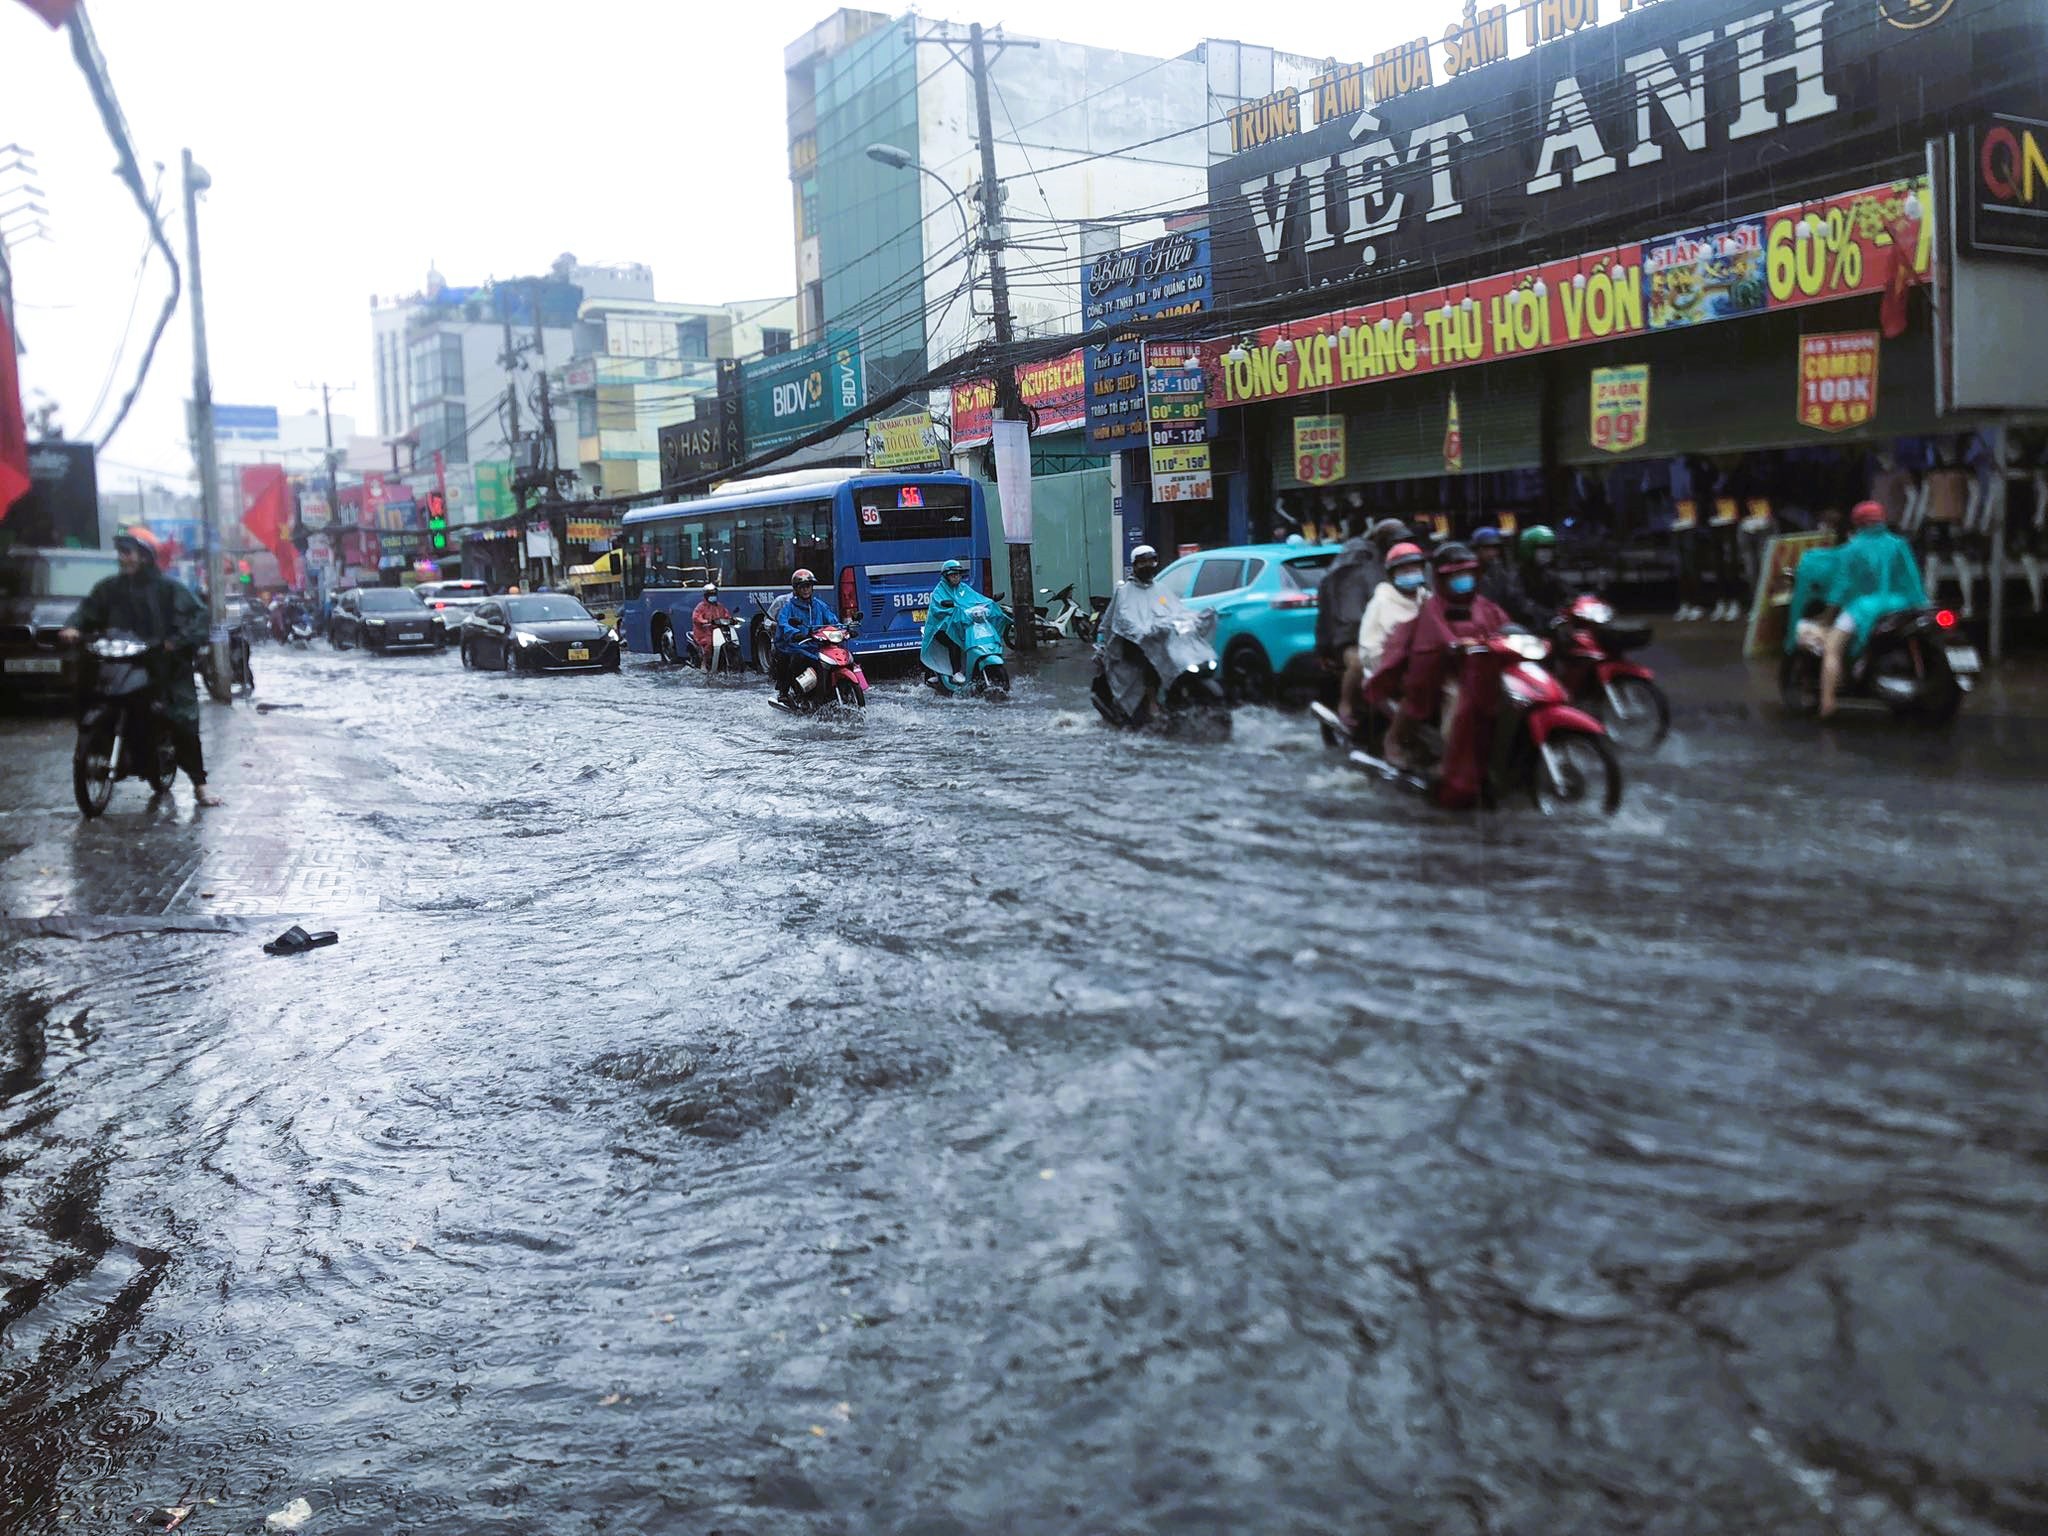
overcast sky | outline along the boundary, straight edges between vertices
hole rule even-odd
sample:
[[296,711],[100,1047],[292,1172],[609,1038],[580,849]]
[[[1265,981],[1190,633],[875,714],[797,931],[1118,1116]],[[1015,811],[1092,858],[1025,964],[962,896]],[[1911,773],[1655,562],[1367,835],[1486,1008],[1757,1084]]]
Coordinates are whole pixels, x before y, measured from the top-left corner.
[[[215,400],[300,411],[319,403],[301,384],[354,385],[336,403],[374,431],[368,297],[417,291],[431,261],[455,284],[544,269],[563,250],[591,263],[648,262],[662,299],[709,302],[770,297],[793,289],[782,48],[833,10],[804,0],[579,0],[497,0],[357,0],[334,6],[295,0],[91,0],[90,13],[147,176],[160,161],[168,227],[183,262],[178,151],[188,145],[215,182],[199,212]],[[110,170],[113,155],[64,37],[13,0],[0,1],[0,139],[35,150],[53,238],[15,251],[17,322],[26,345],[22,387],[57,399],[68,435],[99,437],[125,389],[167,283],[157,258],[136,284],[146,226]],[[1415,8],[1305,0],[1179,0],[1174,5],[1106,6],[1095,0],[1036,0],[1019,13],[991,7],[980,19],[1021,32],[1158,55],[1178,54],[1206,36],[1235,37],[1295,52],[1361,60],[1418,28]],[[132,416],[103,459],[102,484],[130,484],[138,468],[176,479],[190,473],[182,414],[191,383],[190,315],[181,307]],[[923,13],[969,21],[974,10],[928,3]],[[1431,0],[1422,8],[1441,19],[1457,8]],[[85,430],[110,373],[106,402]]]

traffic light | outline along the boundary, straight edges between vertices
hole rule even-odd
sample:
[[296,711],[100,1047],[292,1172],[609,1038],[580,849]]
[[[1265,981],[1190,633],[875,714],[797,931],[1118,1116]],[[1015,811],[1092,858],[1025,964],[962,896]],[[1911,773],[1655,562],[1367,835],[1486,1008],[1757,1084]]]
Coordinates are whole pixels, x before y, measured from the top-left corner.
[[431,548],[436,552],[444,552],[448,549],[447,524],[444,494],[436,489],[426,494],[427,527],[429,532]]
[[253,585],[253,570],[251,562],[245,558],[237,562],[237,571],[239,582],[245,586]]

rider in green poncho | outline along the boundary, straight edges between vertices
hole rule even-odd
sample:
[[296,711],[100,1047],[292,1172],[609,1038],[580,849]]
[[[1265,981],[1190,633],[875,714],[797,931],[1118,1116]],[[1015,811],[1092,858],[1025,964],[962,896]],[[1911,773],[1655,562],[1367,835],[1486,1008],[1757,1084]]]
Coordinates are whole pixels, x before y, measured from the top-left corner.
[[[1830,574],[1831,599],[1841,609],[1827,637],[1823,660],[1819,714],[1824,719],[1836,713],[1837,694],[1849,654],[1861,652],[1876,624],[1888,614],[1925,606],[1928,598],[1909,542],[1886,527],[1883,507],[1873,500],[1859,503],[1852,512],[1853,536],[1837,550]],[[1811,555],[1801,562],[1802,575]]]

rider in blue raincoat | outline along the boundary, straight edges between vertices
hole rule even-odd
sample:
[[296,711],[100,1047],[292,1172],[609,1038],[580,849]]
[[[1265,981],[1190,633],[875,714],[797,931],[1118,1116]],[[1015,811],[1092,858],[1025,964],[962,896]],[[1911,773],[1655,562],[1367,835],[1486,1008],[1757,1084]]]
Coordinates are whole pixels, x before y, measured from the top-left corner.
[[816,645],[812,637],[819,627],[838,624],[839,620],[828,603],[815,595],[815,577],[809,569],[799,568],[791,576],[791,595],[781,606],[776,615],[775,658],[775,678],[778,688],[786,692],[792,687],[800,661],[818,661]]
[[928,600],[920,656],[921,663],[934,674],[949,676],[956,687],[968,683],[964,670],[967,660],[965,646],[967,615],[978,607],[985,607],[996,626],[1007,634],[1010,623],[996,603],[972,587],[966,580],[967,568],[963,561],[951,558],[941,568],[941,578]]

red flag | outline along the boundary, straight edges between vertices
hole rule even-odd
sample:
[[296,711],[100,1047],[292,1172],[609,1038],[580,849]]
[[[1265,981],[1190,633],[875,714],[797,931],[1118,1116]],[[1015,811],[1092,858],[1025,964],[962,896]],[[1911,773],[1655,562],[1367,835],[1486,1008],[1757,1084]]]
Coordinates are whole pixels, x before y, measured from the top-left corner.
[[53,28],[61,27],[77,7],[79,0],[23,0],[26,5]]
[[1886,222],[1886,232],[1890,239],[1888,254],[1890,263],[1880,301],[1880,329],[1885,339],[1895,339],[1906,332],[1908,324],[1908,296],[1911,286],[1926,279],[1915,268],[1921,233],[1920,222],[1914,205],[1909,204],[1906,216]]
[[4,313],[0,311],[0,522],[4,520],[11,506],[31,488],[26,426],[20,401],[14,338]]
[[297,552],[290,539],[292,519],[285,469],[279,465],[252,465],[241,468],[241,480],[245,507],[241,523],[252,537],[276,556],[283,580],[290,586],[298,585]]

